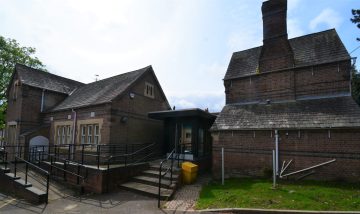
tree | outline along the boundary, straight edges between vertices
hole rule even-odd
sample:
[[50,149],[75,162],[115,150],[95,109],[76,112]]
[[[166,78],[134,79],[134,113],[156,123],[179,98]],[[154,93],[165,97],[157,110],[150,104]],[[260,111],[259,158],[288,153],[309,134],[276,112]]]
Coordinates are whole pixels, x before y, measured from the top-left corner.
[[[355,64],[354,64],[351,71],[352,73],[352,93],[353,97],[358,104],[360,105],[360,74],[356,69]],[[350,19],[351,21],[352,22],[357,25],[357,26],[360,30],[360,9],[353,9],[352,12],[353,18]],[[358,41],[360,41],[360,38],[357,38]]]
[[360,73],[358,72],[357,71],[355,65],[353,65],[352,68],[351,72],[352,74],[352,83],[351,81],[352,87],[352,95],[355,101],[360,105]]
[[37,49],[30,47],[22,47],[16,40],[12,39],[7,39],[1,36],[0,37],[0,129],[5,128],[5,116],[7,105],[6,91],[10,81],[11,81],[11,77],[17,63],[19,63],[35,68],[40,69],[44,69],[45,67],[41,61],[37,57],[33,57]]
[[[350,19],[354,24],[356,24],[359,29],[360,27],[360,9],[352,9],[352,14],[354,17]],[[360,41],[360,38],[357,38],[358,41]]]

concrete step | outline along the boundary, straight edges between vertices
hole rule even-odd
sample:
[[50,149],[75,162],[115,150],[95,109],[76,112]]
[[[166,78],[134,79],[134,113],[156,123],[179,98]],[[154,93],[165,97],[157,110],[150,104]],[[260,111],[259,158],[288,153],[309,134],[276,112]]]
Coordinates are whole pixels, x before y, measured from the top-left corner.
[[[133,176],[132,181],[134,181],[140,183],[151,185],[157,187],[158,187],[159,179],[160,178],[150,177],[145,175],[142,175],[134,177]],[[162,180],[161,185],[164,188],[172,189],[176,187],[177,183],[177,181],[173,181],[173,182],[170,186],[170,180],[166,179],[167,180]]]
[[15,178],[14,173],[8,172],[9,173],[5,173],[5,174],[14,180],[17,180],[21,178],[19,176],[16,176]]
[[40,196],[45,195],[46,197],[46,192],[43,191],[35,187],[27,187],[26,189],[34,193],[35,193]]
[[35,204],[41,203],[45,203],[47,200],[47,196],[46,192],[43,191],[35,187],[31,186],[31,187],[24,188],[29,192],[29,195],[32,195],[32,198],[29,200],[33,203],[37,203]]
[[[142,174],[147,176],[149,177],[158,178],[159,176],[159,172],[158,170],[154,170],[148,169],[150,170],[146,170],[142,172]],[[170,172],[169,172],[163,177],[161,178],[164,180],[170,180]],[[176,173],[173,173],[173,180],[178,180],[178,179],[180,175]]]
[[[120,188],[147,196],[157,198],[158,196],[158,187],[141,183],[135,182],[128,182],[121,185],[120,184]],[[169,199],[172,195],[173,194],[173,190],[165,188],[161,188],[161,194],[160,199],[163,200]]]
[[10,172],[10,168],[0,167],[0,171],[4,173],[9,173]]
[[20,179],[14,181],[24,186],[25,187],[32,187],[32,184],[28,182],[26,184],[25,181],[26,180]]
[[[175,165],[174,163],[173,169],[173,173],[175,174],[179,174],[181,171],[181,169],[176,166]],[[156,171],[159,171],[159,165],[150,165],[149,169]],[[162,171],[166,171],[169,166],[163,166]]]

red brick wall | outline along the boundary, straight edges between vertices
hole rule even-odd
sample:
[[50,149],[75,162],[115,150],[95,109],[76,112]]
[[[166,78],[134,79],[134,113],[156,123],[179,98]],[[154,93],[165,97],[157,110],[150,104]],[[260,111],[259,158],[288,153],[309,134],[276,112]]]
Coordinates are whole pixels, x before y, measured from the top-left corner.
[[[131,88],[125,92],[125,94],[112,102],[111,143],[151,143],[156,142],[161,144],[163,140],[163,122],[161,121],[149,119],[147,115],[150,112],[155,111],[168,110],[169,108],[165,98],[162,94],[160,88],[151,74],[147,74]],[[154,86],[154,98],[149,98],[144,95],[145,82],[148,82]],[[130,98],[129,93],[135,94],[135,98]],[[127,117],[127,121],[123,122],[121,121],[123,117]]]
[[306,67],[260,74],[242,78],[230,80],[226,80],[224,83],[226,91],[226,104],[236,103],[257,102],[263,102],[269,99],[272,101],[291,100],[312,96],[331,96],[341,94],[350,93],[350,61],[342,61],[344,62],[332,63],[310,67]]
[[[9,92],[8,102],[8,106],[6,118],[7,122],[17,121],[17,140],[23,144],[20,140],[20,134],[28,131],[33,129],[37,127],[42,123],[43,117],[41,113],[41,109],[42,89],[37,88],[25,85],[21,85],[17,86],[17,98],[13,99],[14,86],[14,82],[18,80],[18,76],[16,72]],[[57,104],[66,98],[67,95],[49,91],[45,91],[44,110],[52,108]]]
[[21,86],[19,87],[18,85],[18,94],[17,99],[13,99],[14,87],[14,82],[18,80],[18,76],[15,72],[14,78],[12,83],[10,83],[11,85],[9,92],[8,103],[8,107],[6,116],[7,122],[12,121],[16,121],[14,120],[20,119],[21,115],[21,100],[22,102],[21,96],[22,98],[21,90],[19,90]]
[[294,99],[294,88],[292,87],[293,79],[293,72],[285,71],[284,72],[266,73],[245,78],[231,80],[232,82],[229,87],[229,91],[226,95],[226,104],[237,103],[241,102],[242,103],[258,101],[266,101],[268,98],[274,101],[279,100],[287,100]]
[[[307,130],[293,131],[279,130],[279,169],[284,160],[288,161],[292,159],[293,161],[286,172],[290,172],[306,168],[329,160],[336,159],[335,163],[316,169],[316,173],[307,178],[314,179],[335,180],[360,181],[360,131],[355,129],[342,130],[330,130],[330,136],[328,130]],[[227,177],[250,176],[264,176],[272,170],[272,150],[275,149],[275,142],[274,131],[271,136],[271,131],[225,131],[218,133],[213,133],[213,175],[218,179],[221,175],[221,148],[224,147],[225,151],[225,171]],[[291,178],[296,178],[301,175],[296,175]]]
[[[162,143],[163,129],[163,125],[162,121],[152,120],[147,117],[147,112],[154,111],[167,110],[168,108],[166,101],[160,92],[160,89],[155,82],[153,76],[149,74],[142,79],[135,85],[121,96],[114,100],[112,103],[84,108],[76,109],[77,119],[78,120],[103,119],[103,124],[101,130],[101,144],[144,143],[150,143],[157,142]],[[50,143],[54,143],[55,131],[54,122],[73,121],[73,117],[69,120],[67,115],[72,115],[71,109],[63,111],[51,113],[47,113],[45,117],[45,123],[51,123],[50,136]],[[144,91],[145,81],[154,85],[155,98],[154,99],[144,96]],[[79,138],[80,130],[77,130],[75,138],[77,139],[76,144],[80,144]],[[132,100],[129,95],[130,91],[136,95]],[[122,122],[122,117],[127,117],[127,122]],[[95,112],[95,117],[90,117],[91,112]],[[50,121],[50,117],[53,117],[53,121]]]
[[[76,113],[77,120],[102,119],[103,123],[100,131],[101,137],[101,144],[108,144],[110,137],[110,126],[111,122],[110,109],[110,104],[104,104],[102,105],[94,106],[85,108],[75,109]],[[50,134],[50,144],[54,144],[55,134],[55,122],[72,121],[74,120],[72,110],[66,110],[64,111],[47,113],[44,119],[44,123],[51,123]],[[76,138],[76,144],[80,144],[79,138],[80,130],[76,130],[75,140]],[[95,117],[91,117],[91,112],[95,112]],[[68,115],[72,115],[70,120],[68,119]],[[53,121],[50,120],[51,116],[53,119]]]
[[342,62],[329,64],[318,66],[302,68],[303,69],[297,69],[295,73],[296,75],[295,77],[296,81],[295,85],[296,97],[299,98],[309,96],[320,96],[333,95],[345,93],[350,93],[350,61],[344,61]]

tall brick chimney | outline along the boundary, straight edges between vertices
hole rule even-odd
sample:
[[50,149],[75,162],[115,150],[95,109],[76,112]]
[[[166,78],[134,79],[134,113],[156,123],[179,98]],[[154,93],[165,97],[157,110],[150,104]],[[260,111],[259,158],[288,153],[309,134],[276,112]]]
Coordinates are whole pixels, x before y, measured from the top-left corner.
[[269,0],[262,3],[263,25],[263,45],[260,57],[259,64],[259,68],[260,72],[266,72],[280,69],[289,68],[294,66],[294,58],[292,49],[288,40],[287,27],[287,0]]

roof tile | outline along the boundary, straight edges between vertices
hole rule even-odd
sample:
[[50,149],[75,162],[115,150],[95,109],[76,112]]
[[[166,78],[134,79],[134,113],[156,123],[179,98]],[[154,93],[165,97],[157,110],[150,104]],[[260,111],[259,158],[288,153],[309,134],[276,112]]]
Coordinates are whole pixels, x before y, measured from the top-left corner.
[[[325,31],[290,39],[289,41],[294,53],[295,67],[309,66],[314,65],[337,61],[346,60],[350,59],[350,56],[340,39],[335,29]],[[258,66],[259,59],[262,47],[261,46],[255,48],[233,53],[224,79],[232,79],[256,74],[256,70]]]
[[312,100],[305,100],[283,103],[261,104],[242,105],[238,104],[225,106],[213,125],[211,130],[238,130],[261,129],[296,129],[337,128],[360,127],[360,106],[353,100],[351,96],[343,96],[345,97],[327,98]]

